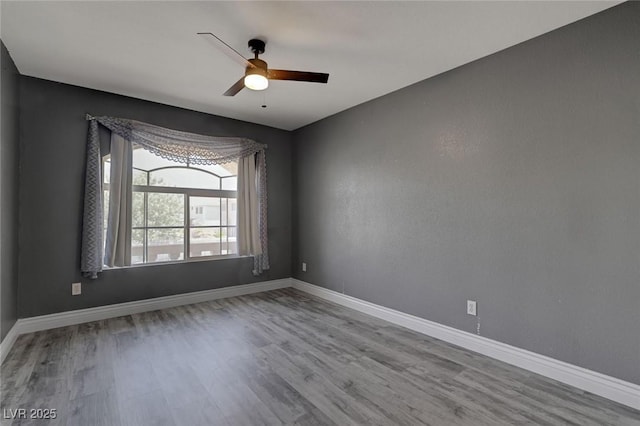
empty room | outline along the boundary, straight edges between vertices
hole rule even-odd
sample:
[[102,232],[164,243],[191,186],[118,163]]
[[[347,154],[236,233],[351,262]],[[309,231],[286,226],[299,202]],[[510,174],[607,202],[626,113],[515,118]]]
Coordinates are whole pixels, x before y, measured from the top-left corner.
[[640,1],[12,1],[0,0],[1,75],[0,402],[2,425],[553,425],[640,425]]

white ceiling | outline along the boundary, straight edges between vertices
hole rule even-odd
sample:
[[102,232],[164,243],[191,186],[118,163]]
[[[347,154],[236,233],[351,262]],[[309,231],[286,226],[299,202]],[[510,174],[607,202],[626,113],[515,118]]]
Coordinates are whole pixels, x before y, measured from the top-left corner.
[[[115,93],[290,130],[303,126],[356,105],[511,46],[615,5],[620,2],[577,1],[461,2],[211,2],[90,1],[58,2],[2,1],[0,35],[22,74]],[[328,85],[275,80],[265,92],[242,91],[234,97],[225,97],[221,94],[243,75],[244,69],[220,50],[214,39],[195,34],[204,31],[213,32],[248,57],[247,41],[255,36],[267,40],[266,52],[262,57],[273,68],[331,73]],[[260,108],[265,96],[268,108]]]

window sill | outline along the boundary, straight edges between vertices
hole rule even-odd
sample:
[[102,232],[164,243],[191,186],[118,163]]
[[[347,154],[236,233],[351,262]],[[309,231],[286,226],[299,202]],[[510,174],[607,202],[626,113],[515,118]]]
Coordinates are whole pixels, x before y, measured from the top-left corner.
[[140,268],[169,265],[185,264],[216,261],[236,259],[251,257],[253,256],[248,255],[238,255],[235,254],[231,255],[226,255],[207,257],[198,258],[194,258],[186,260],[176,260],[164,261],[148,263],[143,263],[125,266],[117,266],[111,267],[107,266],[103,266],[103,271],[118,270]]

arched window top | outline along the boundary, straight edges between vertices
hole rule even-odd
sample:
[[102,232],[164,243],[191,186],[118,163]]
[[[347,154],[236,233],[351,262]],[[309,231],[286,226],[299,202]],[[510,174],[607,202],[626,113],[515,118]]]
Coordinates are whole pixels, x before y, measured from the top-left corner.
[[133,184],[138,185],[203,189],[228,190],[235,191],[237,187],[237,162],[232,162],[221,165],[193,165],[180,163],[159,157],[140,147],[134,146],[133,153]]
[[212,165],[193,165],[180,163],[162,158],[140,147],[134,145],[133,152],[133,168],[145,172],[151,172],[165,168],[186,168],[203,171],[221,178],[233,176],[237,176],[237,162],[233,162],[220,165],[216,164]]

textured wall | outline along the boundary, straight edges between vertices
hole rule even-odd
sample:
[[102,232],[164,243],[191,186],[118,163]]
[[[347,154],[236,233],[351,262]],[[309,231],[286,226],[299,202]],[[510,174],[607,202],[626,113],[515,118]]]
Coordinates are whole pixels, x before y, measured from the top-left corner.
[[0,160],[0,197],[1,201],[0,220],[1,224],[0,251],[0,312],[0,340],[4,338],[17,319],[18,253],[18,196],[19,122],[19,109],[18,105],[19,95],[19,74],[4,44],[0,40],[0,49],[1,83],[0,96],[1,100],[0,111],[1,115],[0,120],[1,128],[0,141],[1,145]]
[[[25,317],[240,284],[289,277],[291,268],[291,134],[285,131],[126,97],[28,77],[20,77],[22,162],[20,178],[21,215],[20,244],[19,317]],[[180,264],[148,266],[102,272],[98,280],[81,280],[79,268],[86,140],[88,125],[84,118],[86,114],[125,117],[175,129],[221,136],[244,136],[268,144],[267,157],[269,202],[268,206],[271,270],[257,278],[252,276],[252,258],[241,258]],[[83,295],[71,296],[71,282],[83,281]]]
[[[294,243],[293,276],[308,282],[470,332],[480,331],[483,336],[640,384],[640,138],[640,3],[628,3],[341,113],[294,132]],[[478,318],[465,315],[465,299],[478,300]],[[307,273],[301,272],[301,261],[307,262]]]

